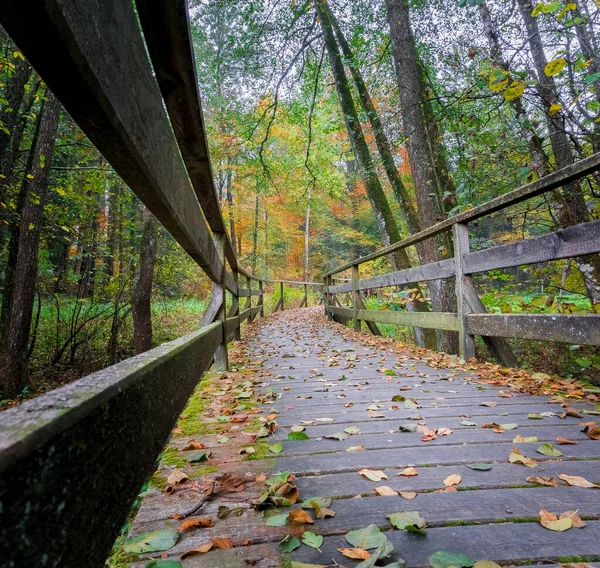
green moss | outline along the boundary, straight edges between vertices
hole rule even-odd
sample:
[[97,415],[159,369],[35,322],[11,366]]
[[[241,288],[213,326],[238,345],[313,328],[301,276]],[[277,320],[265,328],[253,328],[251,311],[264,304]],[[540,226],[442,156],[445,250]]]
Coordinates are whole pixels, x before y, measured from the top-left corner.
[[111,555],[107,562],[107,568],[129,568],[131,563],[139,561],[139,554],[124,552],[123,547],[127,539],[124,535],[117,539]]
[[276,456],[269,454],[269,444],[266,442],[261,440],[254,443],[253,446],[256,451],[252,454],[248,455],[246,458],[247,461],[253,461],[271,458]]
[[557,562],[561,564],[572,563],[587,563],[596,562],[600,560],[600,556],[561,556],[556,559],[556,563]]
[[165,480],[155,472],[149,481],[149,486],[157,488],[161,490],[161,492],[164,488],[165,484]]
[[196,479],[212,473],[218,472],[219,468],[216,466],[204,465],[206,466],[194,467],[193,469],[188,475],[189,479]]
[[180,468],[184,467],[189,464],[181,455],[181,453],[175,448],[169,445],[163,452],[159,460],[168,465]]

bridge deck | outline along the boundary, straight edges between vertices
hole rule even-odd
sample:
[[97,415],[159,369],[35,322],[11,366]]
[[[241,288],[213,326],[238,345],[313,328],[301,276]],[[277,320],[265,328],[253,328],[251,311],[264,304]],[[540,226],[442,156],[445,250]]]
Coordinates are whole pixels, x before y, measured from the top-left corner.
[[[191,439],[201,442],[212,452],[209,461],[181,468],[189,477],[169,495],[152,488],[142,503],[129,536],[157,530],[178,528],[182,521],[172,517],[188,511],[225,471],[233,474],[193,518],[210,518],[215,526],[181,531],[173,548],[146,557],[179,559],[181,554],[218,538],[231,539],[233,549],[208,551],[185,556],[183,567],[270,567],[291,565],[291,560],[323,566],[355,566],[360,561],[347,559],[337,549],[351,547],[344,534],[375,523],[397,550],[384,564],[403,558],[410,567],[429,566],[429,556],[442,550],[467,555],[474,561],[485,559],[506,565],[600,560],[600,490],[568,485],[557,475],[580,476],[591,482],[600,482],[600,442],[582,432],[581,422],[599,421],[596,415],[559,417],[566,409],[546,396],[526,394],[510,376],[502,378],[511,385],[491,384],[500,377],[488,367],[460,368],[455,360],[422,351],[395,351],[392,343],[365,335],[358,336],[324,319],[320,307],[279,313],[254,325],[248,344],[240,347],[238,372],[229,373],[227,379],[205,380],[195,396],[209,399],[202,421],[213,421],[208,432],[189,408],[173,438],[166,462],[175,463]],[[294,509],[310,497],[334,498],[329,508],[336,516],[316,519],[316,509],[305,509],[315,522],[309,525],[267,526],[267,517],[252,508],[252,503],[263,492],[265,475],[287,471],[293,474],[299,497]],[[575,509],[585,521],[586,526],[555,533],[538,523],[541,508],[558,515]],[[254,444],[259,459],[247,460],[238,451],[256,436],[256,417],[278,413],[276,431],[268,438],[259,438]],[[415,510],[427,523],[426,536],[393,529],[386,515]],[[300,538],[304,529],[325,537],[319,550],[303,544],[288,556],[282,554],[278,544],[288,533]],[[568,406],[579,411],[593,411],[597,396],[573,388],[566,380],[563,386],[574,394]],[[250,414],[244,422],[218,420],[239,405],[257,399],[262,413]],[[537,464],[535,468],[509,462],[509,453],[517,447]],[[308,440],[288,441],[292,426],[304,425]],[[562,452],[562,457],[545,456],[535,451],[545,442]],[[388,478],[373,482],[358,472],[362,469],[382,471]],[[163,463],[153,485],[161,485],[174,468]],[[557,488],[526,481],[529,476],[554,478]],[[482,425],[491,423],[515,425],[503,432]],[[340,440],[327,436],[344,433],[350,427],[360,431]],[[402,494],[381,496],[376,492],[382,485]],[[539,438],[537,442],[517,443],[512,440],[517,436]],[[281,444],[282,452],[265,454],[267,445]],[[444,487],[452,475],[460,475],[460,484]],[[488,471],[469,468],[475,462],[490,465]],[[419,475],[399,475],[406,467],[414,467]],[[224,517],[222,506],[240,510]],[[233,415],[242,420],[249,409],[240,409]],[[253,399],[233,398],[251,391]],[[577,443],[558,444],[558,436]],[[270,401],[270,389],[282,396]],[[133,566],[145,566],[148,560],[132,562]],[[398,395],[414,401],[391,400]],[[290,510],[284,507],[275,510],[280,515]],[[215,464],[219,472],[208,473]]]

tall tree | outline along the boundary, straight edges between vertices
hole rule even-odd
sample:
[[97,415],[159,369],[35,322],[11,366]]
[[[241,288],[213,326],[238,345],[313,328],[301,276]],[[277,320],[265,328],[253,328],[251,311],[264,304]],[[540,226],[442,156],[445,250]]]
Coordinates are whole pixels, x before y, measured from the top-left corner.
[[[533,15],[533,5],[531,0],[517,0],[523,22],[527,33],[527,38],[535,68],[535,73],[537,80],[536,88],[543,107],[552,148],[557,167],[562,168],[569,166],[575,161],[575,154],[567,133],[563,112],[556,112],[553,106],[560,104],[557,86],[552,73],[547,72],[548,63],[537,19]],[[576,180],[564,186],[562,192],[563,199],[557,204],[560,226],[566,227],[591,220],[584,197],[580,181]],[[592,255],[586,259],[578,259],[578,265],[584,277],[589,297],[594,304],[600,303],[600,255]]]
[[19,194],[17,210],[20,219],[12,225],[9,247],[9,256],[6,270],[0,320],[0,382],[5,396],[14,397],[28,384],[28,360],[27,356],[38,271],[38,254],[43,220],[44,206],[48,189],[49,173],[52,162],[60,112],[60,105],[52,93],[47,89],[46,97],[39,115],[26,169]]
[[[392,52],[399,90],[403,126],[406,138],[410,165],[413,179],[421,226],[426,228],[440,221],[444,216],[441,200],[444,188],[439,176],[440,171],[447,168],[440,163],[445,153],[440,149],[435,149],[436,145],[441,144],[437,128],[432,122],[431,114],[426,97],[422,66],[418,56],[415,40],[411,27],[408,0],[386,0],[387,11],[392,47]],[[455,311],[456,304],[453,287],[450,282],[432,281],[429,285],[433,307],[437,311]],[[439,258],[438,250],[445,250],[447,256],[452,250],[449,235],[445,234],[439,239],[428,239],[422,244],[424,258],[428,262],[433,262]],[[455,354],[458,349],[457,334],[438,332],[438,349]]]
[[155,218],[144,206],[142,215],[143,225],[138,265],[138,272],[132,297],[132,307],[134,330],[134,341],[136,353],[142,353],[152,348],[152,330],[151,303],[154,269],[157,258],[158,230],[158,224]]
[[[345,71],[341,54],[337,44],[333,27],[326,4],[325,0],[317,0],[315,4],[321,27],[331,67],[342,112],[351,144],[367,194],[373,210],[383,241],[386,246],[401,240],[400,233],[388,201],[381,184],[367,144],[364,135]],[[409,268],[411,264],[406,249],[401,249],[392,254],[392,263],[395,269]],[[416,311],[427,311],[427,306],[422,302],[418,300],[406,303],[409,310]],[[431,345],[432,334],[418,330],[416,336],[419,343]]]

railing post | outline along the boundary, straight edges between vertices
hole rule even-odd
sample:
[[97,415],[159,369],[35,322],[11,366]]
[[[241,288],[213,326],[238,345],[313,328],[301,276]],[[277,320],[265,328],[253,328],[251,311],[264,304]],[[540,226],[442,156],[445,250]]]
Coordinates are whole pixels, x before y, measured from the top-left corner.
[[470,311],[465,290],[465,279],[463,261],[463,257],[469,253],[469,239],[468,224],[464,223],[457,223],[453,225],[453,231],[455,255],[455,290],[457,302],[457,306],[459,330],[459,351],[461,358],[467,361],[475,356],[475,345],[474,336],[468,334],[466,330],[467,319],[467,315]]
[[258,284],[259,282],[259,288],[260,294],[259,296],[260,314],[261,317],[264,318],[264,296],[263,281],[259,279]]
[[308,307],[308,286],[305,282],[304,287],[304,296],[303,305],[306,307]]
[[[241,341],[241,323],[239,320],[240,311],[239,296],[239,289],[238,287],[238,291],[232,298],[232,304],[230,312],[233,317],[238,317],[238,324],[234,330],[234,341]],[[233,275],[236,286],[240,287],[239,286],[239,276],[237,270],[233,271]]]
[[361,322],[358,318],[358,308],[359,300],[358,296],[359,292],[357,289],[357,285],[359,278],[359,265],[353,265],[352,268],[352,301],[353,309],[354,331],[359,333],[361,330]]
[[332,276],[327,276],[325,279],[325,292],[324,296],[325,312],[329,321],[333,321],[333,316],[329,309],[330,303],[333,296],[329,293],[329,289],[332,281]]
[[223,263],[223,273],[221,279],[221,283],[215,289],[215,293],[219,293],[221,298],[221,305],[217,314],[215,321],[221,320],[222,324],[222,341],[215,351],[214,360],[214,364],[217,371],[225,372],[228,371],[228,361],[227,338],[226,330],[227,312],[226,300],[225,275],[226,265],[224,260],[225,256],[225,235],[221,233],[215,233],[213,236],[218,255]]
[[283,282],[280,282],[280,289],[281,307],[281,311],[284,311],[284,286]]

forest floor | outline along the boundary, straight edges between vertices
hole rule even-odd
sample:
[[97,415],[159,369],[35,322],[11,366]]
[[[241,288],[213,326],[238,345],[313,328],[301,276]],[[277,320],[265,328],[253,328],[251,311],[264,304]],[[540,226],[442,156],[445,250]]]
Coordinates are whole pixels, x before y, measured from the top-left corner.
[[183,413],[130,526],[116,546],[109,566],[260,568],[322,566],[398,567],[401,557],[409,567],[470,566],[483,559],[502,564],[600,562],[600,490],[600,431],[596,425],[599,395],[574,381],[491,365],[461,362],[455,357],[398,344],[392,339],[359,334],[325,319],[319,307],[278,313],[248,326],[246,340],[233,346],[231,372],[206,374]]

